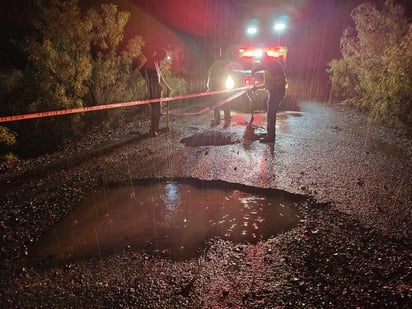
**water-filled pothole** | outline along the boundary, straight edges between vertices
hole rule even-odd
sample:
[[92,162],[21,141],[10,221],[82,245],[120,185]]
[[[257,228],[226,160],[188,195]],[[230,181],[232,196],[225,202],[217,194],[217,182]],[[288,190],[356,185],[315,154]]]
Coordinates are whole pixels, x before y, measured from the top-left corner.
[[218,146],[229,145],[233,144],[240,143],[240,137],[234,134],[227,132],[216,131],[212,130],[213,131],[209,131],[198,133],[193,135],[182,139],[181,142],[187,146],[195,147],[198,146]]
[[211,182],[182,179],[172,180],[139,182],[132,185],[114,187],[97,192],[84,200],[70,215],[65,218],[40,240],[32,252],[35,260],[47,263],[56,263],[109,254],[125,249],[143,250],[151,254],[178,259],[194,257],[199,253],[209,238],[218,237],[236,242],[255,243],[291,229],[297,224],[299,214],[295,206],[299,199],[281,191],[258,189],[219,181]]

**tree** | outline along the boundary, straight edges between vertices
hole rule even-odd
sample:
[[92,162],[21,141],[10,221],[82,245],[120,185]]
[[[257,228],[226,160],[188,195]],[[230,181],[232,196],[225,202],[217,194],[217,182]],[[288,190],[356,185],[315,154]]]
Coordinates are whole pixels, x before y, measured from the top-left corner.
[[44,110],[81,107],[84,103],[83,98],[88,90],[84,82],[91,77],[92,67],[90,47],[92,24],[83,18],[76,0],[52,0],[50,6],[41,6],[40,11],[40,16],[34,23],[38,35],[31,40],[28,51],[28,56],[30,68],[35,76],[35,98],[31,105],[31,110]]
[[[78,5],[78,0],[39,0],[36,7],[38,11],[33,22],[35,31],[31,37],[25,51],[27,55],[27,66],[21,71],[22,75],[14,84],[14,88],[8,92],[8,97],[14,96],[12,102],[19,102],[11,106],[5,94],[0,96],[0,108],[7,114],[11,114],[66,109],[138,99],[144,96],[144,81],[134,62],[135,58],[139,56],[144,42],[141,37],[135,37],[121,47],[124,27],[130,17],[129,13],[119,11],[115,5],[103,5],[98,9],[91,9],[87,12],[82,12]],[[31,148],[30,152],[36,153],[52,150],[61,145],[75,134],[84,133],[82,125],[85,115],[71,115],[31,120],[9,125],[19,135],[19,145]],[[4,84],[10,84],[11,78],[3,78]]]
[[[112,4],[103,4],[97,8],[92,8],[85,12],[80,11],[78,0],[36,0],[35,7],[34,33],[29,37],[25,52],[27,56],[27,64],[25,68],[2,74],[0,79],[1,85],[7,85],[8,89],[0,94],[0,111],[5,114],[13,114],[66,109],[143,99],[146,93],[146,82],[139,70],[139,59],[142,55],[143,38],[139,36],[133,37],[127,42],[123,41],[124,29],[130,17],[130,13],[119,10],[117,6]],[[102,119],[106,125],[112,119],[120,120],[121,109],[107,111],[36,119],[7,125],[7,130],[0,131],[0,139],[10,141],[10,134],[17,133],[19,145],[30,149],[31,154],[35,154],[56,149],[76,134],[84,134],[90,126],[90,120],[99,125]],[[169,71],[168,79],[182,91],[184,83]]]
[[[77,0],[52,0],[48,1],[42,0],[37,3],[37,16],[33,23],[35,31],[29,39],[28,46],[26,50],[28,62],[24,72],[24,92],[19,99],[21,106],[20,113],[76,108],[84,106],[84,97],[88,90],[84,82],[91,77],[92,66],[90,51],[90,44],[91,38],[90,34],[91,26],[83,17]],[[28,121],[18,124],[16,129],[21,139],[19,143],[20,147],[29,148],[31,152],[36,153],[56,149],[70,136],[81,119],[81,115],[69,115],[56,118],[47,118]]]
[[130,39],[124,49],[121,45],[123,38],[124,28],[131,15],[127,12],[119,11],[117,6],[103,4],[99,11],[92,9],[88,11],[87,18],[92,26],[93,65],[92,76],[88,82],[90,105],[97,105],[128,101],[138,99],[144,97],[144,80],[138,69],[134,64],[134,60],[142,54],[142,48],[144,44],[143,38],[139,36]]
[[[136,36],[132,38],[124,46],[123,41],[124,28],[130,17],[130,13],[124,11],[120,11],[116,5],[108,4],[102,4],[99,10],[91,9],[87,12],[87,19],[93,25],[92,30],[92,34],[93,38],[91,43],[93,59],[92,61],[93,65],[92,75],[87,83],[89,91],[87,96],[89,105],[100,105],[142,99],[145,95],[145,81],[141,74],[135,60],[141,56],[144,43],[142,36]],[[99,112],[101,122],[102,120],[109,126],[113,121],[116,123],[120,121],[124,110],[111,110]]]
[[408,130],[412,122],[411,110],[412,82],[411,31],[412,27],[405,16],[403,8],[392,0],[388,0],[380,10],[371,3],[364,3],[355,8],[351,14],[356,28],[346,28],[341,41],[341,48],[342,58],[331,60],[328,70],[332,83],[332,89],[335,97],[350,99],[357,106],[367,111],[372,119],[386,123],[403,131]]
[[[22,84],[23,74],[21,70],[12,70],[4,73],[0,75],[0,114],[4,115],[11,114],[13,110],[18,111],[17,104],[14,104],[14,100],[23,89],[20,87]],[[16,143],[16,133],[4,126],[0,126],[0,155],[7,153]]]

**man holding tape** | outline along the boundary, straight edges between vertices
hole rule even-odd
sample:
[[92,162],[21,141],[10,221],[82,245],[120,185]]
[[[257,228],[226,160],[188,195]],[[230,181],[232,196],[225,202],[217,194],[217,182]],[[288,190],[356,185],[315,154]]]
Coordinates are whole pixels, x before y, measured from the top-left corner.
[[170,94],[171,88],[166,81],[163,76],[160,67],[160,63],[166,56],[166,51],[162,49],[154,52],[146,61],[143,66],[143,75],[145,78],[147,83],[149,99],[154,99],[159,98],[159,102],[151,103],[151,114],[150,135],[153,137],[159,135],[159,124],[161,116],[161,106],[160,99],[162,95],[162,88],[165,87]]

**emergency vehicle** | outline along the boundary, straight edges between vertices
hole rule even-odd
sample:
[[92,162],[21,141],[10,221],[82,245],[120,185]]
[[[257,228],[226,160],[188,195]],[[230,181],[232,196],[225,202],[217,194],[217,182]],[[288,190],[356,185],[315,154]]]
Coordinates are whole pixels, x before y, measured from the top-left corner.
[[[258,86],[264,83],[264,76],[263,72],[257,72],[253,78],[251,75],[251,69],[261,62],[262,59],[265,54],[278,60],[285,70],[288,50],[286,45],[280,45],[280,34],[277,40],[273,35],[268,35],[267,31],[262,35],[258,35],[259,31],[256,22],[252,26],[247,28],[246,32],[253,35],[247,39],[244,44],[239,44],[234,53],[234,56],[239,63],[242,69],[233,71],[230,75],[226,76],[226,88],[231,89],[254,85]],[[246,95],[246,103],[254,110],[262,110],[266,109],[267,91],[263,90],[258,90],[253,93],[249,92]],[[274,28],[277,27],[284,27],[284,24],[275,24]],[[245,100],[242,100],[244,105]]]

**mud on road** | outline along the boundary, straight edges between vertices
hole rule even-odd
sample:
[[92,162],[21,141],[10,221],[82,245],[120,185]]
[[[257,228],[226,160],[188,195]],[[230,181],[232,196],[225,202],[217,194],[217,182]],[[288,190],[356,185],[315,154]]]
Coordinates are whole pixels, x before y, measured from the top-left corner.
[[[159,308],[198,308],[223,307],[227,308],[368,307],[408,308],[412,300],[411,195],[412,145],[409,139],[400,137],[388,129],[368,123],[362,116],[341,107],[312,102],[301,102],[292,109],[288,108],[278,114],[277,136],[275,145],[259,143],[259,134],[264,132],[264,113],[254,116],[254,133],[246,132],[250,114],[233,111],[231,127],[209,127],[211,114],[190,117],[172,116],[170,130],[154,138],[147,137],[147,126],[131,123],[116,131],[106,132],[63,152],[34,160],[22,161],[4,171],[1,177],[1,286],[0,303],[2,307],[118,307]],[[111,254],[52,265],[32,262],[32,249],[40,238],[61,220],[70,215],[83,199],[95,191],[121,183],[133,183],[138,180],[175,179],[193,179],[213,181],[271,190],[273,195],[287,194],[298,201],[299,222],[293,229],[253,244],[237,242],[216,237],[207,240],[198,256],[176,261],[166,254],[135,250],[130,246]]]

